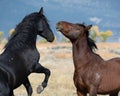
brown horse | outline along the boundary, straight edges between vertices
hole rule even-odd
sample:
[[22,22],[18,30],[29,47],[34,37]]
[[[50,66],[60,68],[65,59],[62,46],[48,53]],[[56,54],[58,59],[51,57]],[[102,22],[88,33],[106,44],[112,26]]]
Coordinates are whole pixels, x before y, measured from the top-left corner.
[[75,70],[74,75],[74,83],[76,87],[78,96],[86,96],[88,92],[90,95],[91,96],[95,96],[98,94],[108,94],[111,96],[117,96],[120,89],[120,58],[114,58],[107,61],[106,61],[99,56],[99,55],[95,53],[93,49],[97,48],[97,47],[93,40],[89,38],[89,30],[92,26],[93,25],[86,26],[82,24],[75,24],[63,21],[56,23],[56,29],[59,31],[68,38],[69,38],[72,44],[73,58]]

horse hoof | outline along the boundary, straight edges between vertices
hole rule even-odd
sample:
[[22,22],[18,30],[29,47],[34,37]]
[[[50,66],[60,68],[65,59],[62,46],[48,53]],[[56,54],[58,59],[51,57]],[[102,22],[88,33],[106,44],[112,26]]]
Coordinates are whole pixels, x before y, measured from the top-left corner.
[[37,93],[40,94],[44,89],[42,85],[39,85],[37,88]]

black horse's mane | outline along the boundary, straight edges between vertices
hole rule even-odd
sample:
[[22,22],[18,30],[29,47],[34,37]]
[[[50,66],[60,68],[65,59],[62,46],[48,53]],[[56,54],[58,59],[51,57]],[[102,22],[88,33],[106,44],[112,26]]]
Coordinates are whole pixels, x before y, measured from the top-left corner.
[[[92,51],[96,49],[97,49],[97,45],[96,45],[94,40],[92,40],[89,36],[89,31],[87,29],[86,31],[87,43],[89,47]],[[83,24],[76,23],[78,24],[78,25],[83,27],[85,28],[87,27]]]
[[[40,19],[40,16],[36,16],[38,15],[37,11],[36,13],[33,13],[29,15],[25,16],[25,18],[16,26],[15,31],[10,37],[7,44],[6,44],[4,48],[7,49],[11,50],[22,49],[24,45],[25,46],[27,47],[28,46],[33,47],[30,45],[34,43],[35,41],[36,43],[36,35],[37,33],[35,31],[36,26],[36,22],[40,20],[38,19]],[[46,19],[47,22],[47,20],[43,14],[43,17],[41,17],[42,18]]]

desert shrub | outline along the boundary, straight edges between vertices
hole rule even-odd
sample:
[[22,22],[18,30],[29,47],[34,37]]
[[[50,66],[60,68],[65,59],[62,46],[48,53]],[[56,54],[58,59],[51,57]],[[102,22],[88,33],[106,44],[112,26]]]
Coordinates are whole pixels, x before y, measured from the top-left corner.
[[103,32],[100,32],[98,26],[93,26],[91,30],[90,31],[90,37],[95,41],[99,40],[98,39],[102,42],[107,42],[105,41],[109,38],[108,37],[112,36],[112,31],[108,30]]
[[11,29],[9,32],[9,38],[15,31],[15,29]]
[[112,36],[112,32],[108,30],[109,31],[104,32],[100,32],[100,36],[99,37],[102,42],[105,42],[106,41],[108,37]]
[[4,33],[1,31],[0,32],[0,44],[2,42]]

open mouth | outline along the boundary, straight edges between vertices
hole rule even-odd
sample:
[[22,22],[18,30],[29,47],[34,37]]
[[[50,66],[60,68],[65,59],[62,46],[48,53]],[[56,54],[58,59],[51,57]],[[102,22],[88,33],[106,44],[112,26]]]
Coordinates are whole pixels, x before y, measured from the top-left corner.
[[61,31],[63,29],[62,24],[61,26],[58,22],[56,25],[56,29],[57,31]]
[[57,25],[56,27],[57,32],[58,31],[62,28],[59,28]]
[[56,26],[56,30],[59,31],[63,29],[59,26]]

